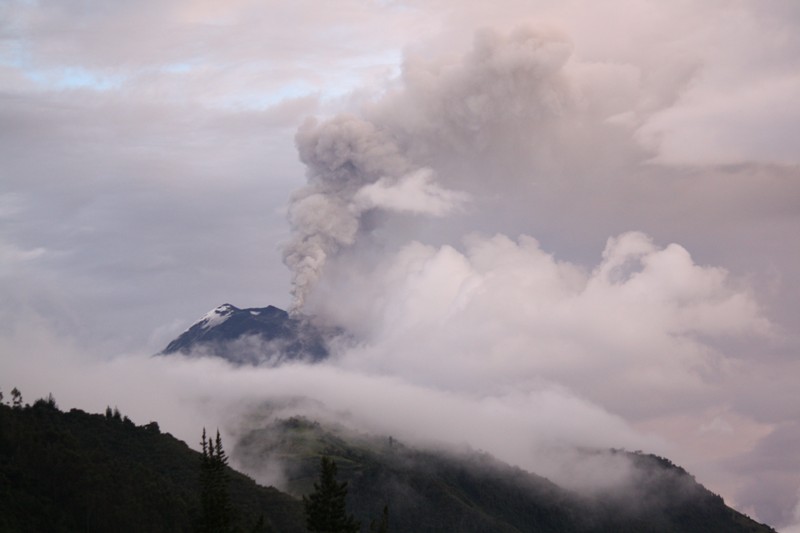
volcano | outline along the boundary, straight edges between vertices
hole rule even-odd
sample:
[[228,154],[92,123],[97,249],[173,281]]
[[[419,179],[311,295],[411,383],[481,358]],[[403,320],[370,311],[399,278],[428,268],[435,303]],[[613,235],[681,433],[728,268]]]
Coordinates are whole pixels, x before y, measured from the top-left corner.
[[209,356],[220,357],[236,364],[264,365],[275,366],[288,361],[318,362],[330,356],[327,340],[340,333],[333,329],[314,324],[308,316],[294,315],[271,305],[263,308],[251,308],[241,309],[227,303],[208,312],[187,330],[167,345],[159,355],[182,354],[192,356]]

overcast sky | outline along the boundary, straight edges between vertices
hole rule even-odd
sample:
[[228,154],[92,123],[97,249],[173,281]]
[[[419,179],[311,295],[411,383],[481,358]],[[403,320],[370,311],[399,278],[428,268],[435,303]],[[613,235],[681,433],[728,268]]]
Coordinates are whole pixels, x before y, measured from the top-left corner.
[[[174,386],[186,398],[196,383],[203,396],[222,386],[209,376],[225,373],[217,366],[171,367],[146,359],[210,309],[227,301],[238,306],[292,306],[353,331],[361,342],[318,371],[235,371],[226,379],[230,398],[266,387],[293,395],[317,391],[317,399],[367,422],[382,416],[357,410],[367,395],[399,421],[382,429],[440,439],[443,432],[533,469],[529,435],[548,433],[575,444],[648,447],[667,454],[738,508],[787,531],[800,522],[800,282],[800,4],[793,0],[611,1],[234,1],[182,0],[95,2],[4,0],[0,10],[0,388],[54,394],[65,407],[101,408],[112,402],[144,419],[173,420],[175,435],[193,438],[177,409],[136,401],[137,390]],[[403,400],[410,409],[430,408],[429,420],[404,422]],[[484,435],[519,427],[515,447]],[[92,388],[101,375],[124,385]],[[284,390],[287,374],[298,385]]]

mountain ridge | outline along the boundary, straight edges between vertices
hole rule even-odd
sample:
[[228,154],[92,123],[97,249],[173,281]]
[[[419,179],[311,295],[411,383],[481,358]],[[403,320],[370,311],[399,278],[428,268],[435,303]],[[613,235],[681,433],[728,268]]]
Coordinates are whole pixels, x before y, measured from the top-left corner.
[[239,308],[226,302],[208,312],[162,350],[158,355],[168,355],[178,353],[193,356],[213,356],[222,358],[238,365],[261,365],[276,366],[288,361],[318,362],[330,356],[327,339],[336,335],[337,330],[318,325],[305,315],[292,314],[272,305],[261,308]]
[[647,454],[617,450],[597,450],[584,452],[629,460],[633,468],[626,485],[610,490],[581,493],[566,489],[543,477],[503,462],[486,453],[466,450],[448,452],[410,447],[390,437],[379,437],[338,430],[301,417],[276,421],[262,429],[240,436],[232,454],[249,472],[256,472],[259,465],[279,461],[284,467],[287,493],[298,496],[313,489],[318,458],[324,454],[338,463],[341,480],[348,482],[352,512],[363,521],[378,515],[385,504],[390,504],[392,530],[431,533],[442,531],[458,531],[462,533],[566,533],[685,532],[766,533],[775,531],[725,505],[723,499],[696,482],[693,476],[667,459]]
[[[117,411],[108,410],[106,415],[87,413],[76,408],[62,413],[53,402],[38,400],[31,406],[13,408],[0,402],[0,531],[12,533],[131,532],[196,532],[200,513],[200,490],[201,454],[168,433],[162,433],[157,422],[138,426]],[[273,488],[259,486],[250,477],[227,467],[234,522],[239,531],[249,531],[262,515],[267,525],[266,531],[304,533],[301,501]]]
[[[300,494],[291,495],[271,487],[260,486],[245,475],[228,468],[230,494],[240,531],[247,531],[263,517],[266,531],[297,533],[305,531],[302,504],[298,497],[313,490],[321,456],[333,457],[339,467],[340,481],[348,482],[347,506],[366,525],[389,503],[391,531],[421,533],[448,531],[463,533],[663,533],[677,531],[688,533],[767,533],[775,531],[724,505],[723,500],[695,482],[688,473],[665,459],[643,454],[631,454],[634,461],[642,462],[642,479],[634,480],[635,494],[619,493],[619,502],[602,494],[592,498],[574,494],[541,477],[479,452],[447,454],[413,448],[388,437],[345,435],[305,418],[282,419],[237,442],[232,457],[240,447],[265,445],[286,452],[283,460],[297,460],[291,483]],[[31,406],[13,408],[0,403],[0,531],[18,532],[129,531],[194,531],[199,513],[200,454],[161,429],[154,421],[139,427],[118,413],[91,414],[75,409],[62,413],[53,402],[39,400]],[[630,497],[647,503],[636,507]]]

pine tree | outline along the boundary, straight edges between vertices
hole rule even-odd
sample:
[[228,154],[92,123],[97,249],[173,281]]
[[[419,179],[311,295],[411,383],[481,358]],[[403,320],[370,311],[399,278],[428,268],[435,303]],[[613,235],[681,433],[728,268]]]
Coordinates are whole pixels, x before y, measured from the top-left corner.
[[347,493],[347,482],[338,483],[336,479],[337,469],[335,462],[327,457],[322,457],[319,483],[314,483],[314,492],[307,497],[303,496],[307,527],[309,531],[321,533],[358,533],[360,525],[352,515],[347,515],[345,502]]
[[214,481],[215,503],[219,519],[220,531],[227,531],[230,529],[231,517],[231,509],[228,491],[228,476],[226,470],[228,466],[228,459],[226,454],[223,449],[222,442],[219,430],[216,433],[215,443],[212,448],[213,452],[213,457],[212,461],[214,472]]
[[211,533],[211,525],[214,521],[213,490],[212,491],[213,480],[210,451],[209,453],[210,444],[207,439],[205,427],[203,429],[201,443],[202,453],[201,462],[200,485],[201,513],[202,513],[199,531],[206,533]]
[[218,430],[214,441],[207,439],[205,427],[202,432],[201,447],[202,451],[201,464],[201,515],[200,531],[207,533],[223,533],[231,530],[231,509],[228,491],[228,479],[226,470],[228,462],[227,456],[222,446],[222,441]]

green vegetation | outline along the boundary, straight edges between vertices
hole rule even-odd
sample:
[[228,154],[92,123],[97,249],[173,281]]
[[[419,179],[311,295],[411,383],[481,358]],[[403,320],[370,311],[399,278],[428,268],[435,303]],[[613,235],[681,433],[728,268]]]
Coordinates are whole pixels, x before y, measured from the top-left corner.
[[249,478],[229,468],[219,435],[214,439],[202,438],[200,454],[161,430],[155,421],[139,427],[115,408],[108,408],[104,416],[76,410],[61,413],[52,395],[26,405],[17,389],[9,405],[0,402],[0,532],[185,532],[298,533],[308,531],[362,531],[355,523],[369,524],[370,533],[483,532],[501,533],[684,532],[766,533],[772,530],[725,506],[721,498],[698,484],[687,472],[663,458],[617,450],[585,453],[622,454],[634,467],[627,489],[587,497],[565,490],[546,479],[498,461],[484,453],[420,451],[394,440],[346,433],[299,418],[284,420],[246,436],[237,443],[237,452],[255,462],[279,459],[286,468],[291,495],[257,485]]
[[337,470],[336,463],[327,457],[322,457],[320,464],[320,482],[314,484],[314,492],[307,497],[303,495],[303,500],[306,517],[306,524],[309,532],[330,533],[359,533],[360,525],[352,515],[348,515],[346,511],[347,482],[339,483],[336,478]]
[[327,427],[302,418],[290,418],[244,436],[237,445],[241,455],[256,463],[278,459],[285,466],[289,492],[298,496],[313,491],[321,457],[325,456],[336,462],[339,478],[348,483],[348,504],[356,519],[366,524],[374,523],[388,503],[392,516],[390,530],[398,532],[559,532],[767,532],[772,530],[725,506],[721,498],[705,489],[683,470],[662,458],[613,450],[587,453],[622,454],[632,462],[634,472],[628,485],[622,490],[587,497],[565,490],[546,479],[500,462],[485,453],[423,451],[405,446],[394,439],[365,436]]
[[[52,401],[38,400],[30,407],[0,405],[0,532],[38,533],[43,532],[194,532],[201,528],[201,473],[202,455],[168,434],[162,434],[156,422],[137,427],[117,410],[109,410],[110,416],[90,414],[74,409],[68,412],[60,412]],[[260,487],[244,475],[225,467],[231,505],[231,530],[248,533],[261,523],[261,531],[300,533],[304,531],[302,502],[272,488]]]
[[202,434],[201,446],[202,452],[200,485],[201,515],[199,529],[199,533],[227,533],[231,531],[231,507],[228,486],[229,482],[226,470],[228,463],[227,456],[223,449],[220,433],[217,429],[216,440],[211,441],[206,438],[206,432],[204,427]]

